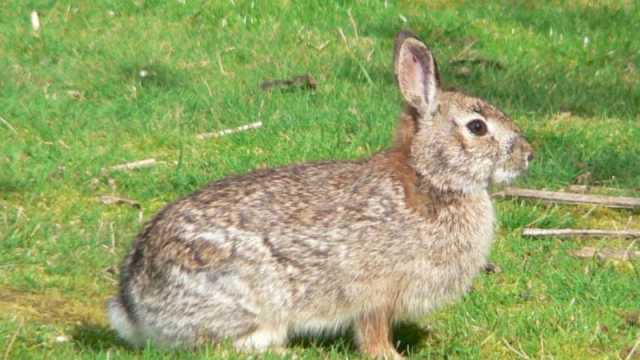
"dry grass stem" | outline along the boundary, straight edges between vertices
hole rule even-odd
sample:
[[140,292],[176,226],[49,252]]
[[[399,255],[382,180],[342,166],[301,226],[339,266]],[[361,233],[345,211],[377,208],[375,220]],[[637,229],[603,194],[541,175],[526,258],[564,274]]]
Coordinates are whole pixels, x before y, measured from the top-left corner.
[[135,170],[143,168],[147,168],[155,166],[161,162],[158,161],[152,158],[148,159],[130,162],[113,166],[106,169],[108,171],[126,171]]
[[197,134],[197,138],[201,140],[212,138],[216,138],[220,137],[239,132],[241,132],[262,127],[263,123],[260,121],[248,124],[234,128],[226,129],[215,132]]
[[632,208],[630,209],[640,208],[640,198],[597,195],[592,195],[562,192],[557,192],[529,189],[508,187],[501,191],[493,194],[494,197],[520,198],[529,199],[534,199],[556,203],[597,205],[615,208]]
[[640,238],[640,230],[618,230],[596,229],[552,229],[530,228],[526,228],[522,231],[524,236],[541,237],[546,236],[569,237],[613,237],[636,238]]

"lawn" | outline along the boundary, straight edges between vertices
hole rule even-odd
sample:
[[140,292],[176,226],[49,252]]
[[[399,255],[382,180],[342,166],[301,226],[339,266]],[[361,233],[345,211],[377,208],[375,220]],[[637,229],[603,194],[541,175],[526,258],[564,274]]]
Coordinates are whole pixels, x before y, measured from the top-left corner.
[[[536,148],[536,161],[519,186],[558,190],[577,183],[589,184],[597,194],[640,195],[640,8],[635,1],[428,1],[221,1],[7,0],[0,10],[0,317],[0,355],[5,359],[49,358],[122,359],[163,359],[245,358],[224,345],[191,351],[166,352],[152,347],[133,349],[120,342],[106,321],[105,302],[115,292],[120,262],[142,223],[168,203],[216,179],[261,168],[325,159],[353,159],[365,157],[390,145],[395,122],[402,108],[392,71],[393,36],[401,29],[411,28],[433,48],[445,84],[484,97],[512,116]],[[417,322],[398,327],[397,344],[411,358],[625,358],[640,337],[640,261],[606,261],[574,258],[569,252],[586,246],[640,249],[640,243],[619,239],[564,240],[556,238],[533,239],[521,237],[522,227],[598,227],[616,229],[640,229],[640,212],[588,206],[566,206],[502,199],[496,204],[500,226],[491,259],[503,272],[479,276],[472,292],[459,301]],[[347,336],[339,339],[300,339],[284,357],[310,359],[358,357]],[[319,82],[316,90],[261,91],[261,81],[311,73]],[[255,122],[262,121],[263,128],[201,141],[195,135]],[[132,171],[108,171],[109,166],[150,158],[158,160],[156,166]],[[142,207],[102,204],[103,194],[133,199]],[[29,13],[38,11],[41,29],[33,31]]]

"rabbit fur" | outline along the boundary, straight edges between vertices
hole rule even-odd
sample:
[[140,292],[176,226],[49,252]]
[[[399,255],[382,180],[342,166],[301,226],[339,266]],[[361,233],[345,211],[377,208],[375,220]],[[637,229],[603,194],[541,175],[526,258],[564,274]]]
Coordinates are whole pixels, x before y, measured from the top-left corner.
[[396,37],[395,75],[407,107],[399,121],[395,146],[361,161],[332,161],[258,171],[214,182],[192,195],[168,205],[143,227],[122,267],[119,294],[110,301],[109,312],[113,327],[128,342],[141,345],[149,341],[168,346],[192,346],[229,340],[241,351],[262,351],[283,347],[292,336],[341,332],[351,328],[362,353],[379,358],[400,358],[393,346],[391,328],[394,321],[419,317],[463,295],[486,262],[494,236],[494,211],[487,189],[491,183],[510,181],[528,167],[533,151],[517,127],[505,114],[483,100],[457,92],[442,90],[433,54],[414,34],[403,32]]

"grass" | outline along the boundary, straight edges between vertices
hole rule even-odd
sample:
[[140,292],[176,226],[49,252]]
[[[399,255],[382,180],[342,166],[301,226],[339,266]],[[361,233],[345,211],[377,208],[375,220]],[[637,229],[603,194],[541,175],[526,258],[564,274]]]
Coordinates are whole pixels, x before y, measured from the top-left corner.
[[[434,48],[445,83],[482,96],[512,115],[534,145],[538,154],[529,175],[519,185],[559,190],[586,173],[589,185],[622,189],[615,194],[637,195],[640,190],[640,37],[640,8],[633,1],[468,2],[304,1],[110,1],[8,0],[0,12],[0,148],[0,357],[11,358],[162,359],[243,358],[224,346],[168,353],[151,347],[135,351],[119,341],[106,323],[104,302],[115,291],[118,266],[140,226],[138,210],[125,206],[106,206],[97,201],[100,195],[113,194],[141,202],[145,220],[171,201],[226,175],[305,161],[361,158],[389,146],[395,120],[401,108],[391,69],[392,38],[399,29],[412,28]],[[583,260],[571,257],[567,251],[585,246],[639,247],[627,241],[528,239],[520,237],[520,228],[533,223],[541,227],[567,226],[640,228],[638,212],[504,200],[497,203],[500,229],[492,257],[504,272],[478,277],[473,292],[453,305],[398,330],[400,346],[414,358],[624,358],[640,335],[640,327],[627,317],[640,309],[640,262]],[[358,357],[348,338],[322,341],[299,340],[288,355],[308,359]],[[263,92],[258,87],[263,79],[283,78],[303,73],[312,73],[320,82],[317,91]],[[195,140],[197,133],[238,126],[261,119],[262,129],[207,141]],[[140,171],[103,173],[104,167],[152,157],[165,163]],[[31,10],[39,11],[43,29],[34,35],[28,20]]]

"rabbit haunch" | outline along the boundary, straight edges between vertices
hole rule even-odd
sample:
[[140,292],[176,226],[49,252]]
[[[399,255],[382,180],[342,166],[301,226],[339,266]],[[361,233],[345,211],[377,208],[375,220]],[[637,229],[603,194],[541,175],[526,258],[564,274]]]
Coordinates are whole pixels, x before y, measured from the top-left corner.
[[[411,34],[401,33],[396,42],[395,73],[408,107],[400,119],[395,146],[366,160],[346,162],[325,162],[258,171],[217,181],[188,197],[167,206],[147,224],[134,243],[122,267],[120,294],[109,303],[112,323],[121,336],[137,345],[150,341],[170,346],[193,345],[230,339],[239,349],[260,351],[284,346],[291,337],[301,334],[334,333],[352,327],[360,350],[370,356],[392,358],[400,357],[393,346],[391,327],[395,320],[420,316],[462,295],[485,264],[494,235],[494,210],[487,191],[489,183],[525,170],[531,157],[531,149],[509,118],[485,101],[456,92],[442,92],[434,59],[426,46]],[[480,134],[467,124],[480,120],[487,131]]]

